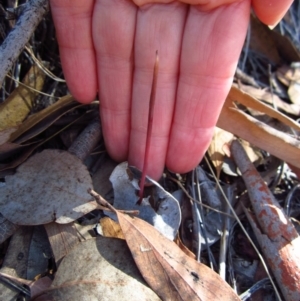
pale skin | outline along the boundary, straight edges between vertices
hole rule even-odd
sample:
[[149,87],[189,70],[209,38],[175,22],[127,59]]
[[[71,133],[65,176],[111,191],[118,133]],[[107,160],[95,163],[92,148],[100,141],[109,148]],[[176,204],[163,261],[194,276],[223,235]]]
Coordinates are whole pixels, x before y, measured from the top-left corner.
[[153,128],[147,174],[156,179],[160,177],[165,166],[174,172],[184,173],[190,171],[199,163],[208,147],[220,112],[231,85],[248,26],[251,6],[260,20],[269,25],[276,25],[291,5],[292,0],[185,0],[179,1],[161,0],[50,0],[52,14],[56,28],[63,70],[70,91],[79,102],[88,103],[95,99],[97,92],[100,100],[100,111],[106,148],[113,159],[120,161],[127,161],[142,170],[146,137],[148,109],[155,53],[158,50],[160,60]]

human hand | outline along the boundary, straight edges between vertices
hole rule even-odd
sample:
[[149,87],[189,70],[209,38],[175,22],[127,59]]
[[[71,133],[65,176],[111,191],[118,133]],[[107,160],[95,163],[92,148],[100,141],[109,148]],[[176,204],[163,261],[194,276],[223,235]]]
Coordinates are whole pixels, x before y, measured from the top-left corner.
[[56,27],[61,59],[65,77],[71,92],[78,101],[88,103],[94,99],[98,90],[100,101],[100,112],[106,148],[113,159],[120,161],[128,159],[130,164],[142,170],[146,137],[149,101],[155,53],[157,49],[160,59],[153,127],[147,174],[154,178],[159,178],[165,165],[171,170],[177,172],[187,172],[199,163],[209,145],[221,108],[230,88],[247,29],[251,5],[260,19],[270,25],[277,23],[287,10],[293,0],[183,0],[179,1],[163,0],[50,0],[52,14]]

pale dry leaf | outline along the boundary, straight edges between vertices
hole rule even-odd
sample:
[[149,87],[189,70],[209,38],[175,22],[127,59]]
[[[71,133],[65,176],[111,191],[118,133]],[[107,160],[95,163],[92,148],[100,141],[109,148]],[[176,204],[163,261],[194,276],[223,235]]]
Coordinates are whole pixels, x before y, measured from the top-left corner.
[[299,106],[300,104],[300,69],[298,65],[292,64],[291,67],[285,66],[280,67],[277,71],[276,74],[280,81],[287,86],[288,86],[288,95],[292,103],[293,103]]
[[[5,278],[12,277],[18,277],[14,279],[18,282],[24,283],[29,285],[32,281],[36,279],[37,275],[43,275],[48,271],[49,265],[49,260],[52,256],[51,249],[45,230],[42,226],[36,227],[23,227],[11,238],[9,248],[5,256],[5,259],[1,269],[2,274],[4,272],[11,274]],[[0,300],[11,300],[7,295],[6,299],[0,292]],[[4,289],[1,284],[2,293],[6,292],[8,294],[9,287]],[[26,277],[26,280],[22,279]],[[23,280],[28,282],[22,282]]]
[[277,130],[260,121],[240,110],[235,107],[234,103],[238,102],[244,105],[265,113],[270,116],[277,119],[288,126],[299,132],[300,127],[297,123],[283,114],[260,102],[249,95],[240,91],[233,86],[223,106],[217,125],[222,128],[248,141],[252,144],[297,167],[300,167],[300,163],[299,159],[300,153],[300,145],[299,140],[287,134]]
[[299,105],[300,105],[300,83],[299,81],[300,80],[296,81],[291,82],[291,83],[288,90],[288,94],[290,99],[292,103]]
[[[33,142],[21,145],[20,147],[24,146],[23,152],[18,156],[14,159],[5,164],[0,164],[0,170],[5,176],[14,172],[16,167],[23,163],[32,153],[42,145],[53,138],[74,123],[80,120],[82,115],[75,120],[61,128],[51,135],[41,141]],[[26,133],[17,139],[19,144],[21,141],[25,141],[36,135],[49,126],[50,126],[49,120],[48,119],[45,125],[43,119],[43,125],[39,124],[35,127],[35,126]],[[10,151],[1,153],[0,157],[7,157],[11,155]],[[52,118],[50,122],[55,122]],[[56,120],[61,117],[62,116],[58,116]],[[71,109],[70,110],[74,110],[74,107]],[[68,112],[67,110],[64,114]]]
[[9,142],[3,143],[5,144],[0,145],[0,160],[3,161],[6,159],[10,158],[14,155],[17,154],[28,147],[28,145],[22,145],[14,143]]
[[[10,95],[0,106],[0,121],[1,119],[0,130],[1,130],[19,125],[27,116],[30,112],[33,104],[33,102],[38,93],[42,88],[44,84],[45,74],[37,66],[33,66],[28,72],[25,77],[23,81],[23,85],[19,85]],[[28,87],[36,89],[38,91],[34,91]]]
[[73,249],[76,245],[80,243],[80,238],[76,229],[73,223],[65,224],[59,224],[52,222],[53,223],[46,224],[45,227],[51,247],[56,263],[57,263]]
[[241,84],[238,84],[242,91],[243,91],[263,102],[273,106],[274,103],[278,109],[278,110],[282,111],[288,114],[291,114],[295,116],[300,116],[300,106],[295,104],[290,104],[284,101],[275,94],[270,92],[265,89],[259,89],[254,87]]
[[0,212],[0,244],[2,243],[8,238],[15,233],[19,226],[12,223],[5,218],[4,218],[2,214]]
[[[27,266],[28,262],[29,248],[31,243],[32,233],[33,227],[20,227],[12,237],[10,241],[9,246],[6,252],[4,260],[1,266],[0,272],[7,274],[14,277],[26,278],[27,274]],[[16,300],[19,292],[6,285],[0,280],[0,300]]]
[[234,135],[231,133],[217,127],[215,127],[213,136],[212,140],[208,149],[208,153],[212,162],[216,169],[216,174],[217,178],[219,178],[222,167],[224,160],[225,154],[224,149],[224,145],[228,143],[233,139]]
[[35,281],[31,282],[29,286],[31,293],[31,298],[36,298],[34,297],[38,296],[51,286],[51,285],[53,281],[49,277],[45,276],[45,277],[40,278]]
[[103,217],[105,218],[101,218],[99,224],[100,222],[102,234],[105,237],[110,237],[122,239],[125,239],[121,228],[119,224],[115,221],[108,217]]
[[300,126],[297,122],[290,118],[286,115],[274,109],[270,106],[260,101],[248,94],[239,89],[233,85],[226,100],[226,106],[232,106],[233,101],[234,102],[238,102],[248,108],[251,108],[255,110],[265,114],[271,117],[276,119],[282,123],[292,128],[297,131],[299,131],[300,130]]
[[260,150],[259,150],[255,147],[252,146],[248,141],[241,139],[241,143],[247,154],[249,158],[252,163],[257,162],[255,163],[259,164],[263,162],[263,157]]
[[299,68],[296,68],[296,69],[292,66],[282,65],[284,66],[280,66],[276,71],[276,75],[277,77],[280,81],[282,83],[286,86],[288,87],[292,81],[297,81],[300,79]]
[[[36,143],[24,148],[21,154],[13,160],[5,164],[0,164],[0,170],[4,176],[13,174],[15,170],[14,169],[24,162],[33,152],[38,146],[40,144],[36,144]],[[4,152],[0,155],[7,158],[8,155],[8,157],[12,154],[9,152]]]
[[42,152],[34,155],[18,168],[14,175],[6,177],[6,187],[1,188],[0,201],[0,211],[4,217],[15,224],[24,225],[32,225],[45,224],[54,221],[58,223],[69,223],[97,208],[97,204],[88,193],[87,190],[92,187],[92,181],[86,166],[75,156],[65,151],[57,150],[45,150]]
[[152,289],[164,300],[183,300],[181,301],[192,300],[206,301],[215,300],[240,300],[228,284],[217,274],[205,265],[194,260],[188,256],[173,242],[169,240],[162,235],[152,226],[140,219],[131,217],[127,215],[117,212],[119,221],[127,243],[133,255],[135,261],[144,278]]
[[94,189],[98,193],[108,201],[113,203],[113,190],[111,182],[110,183],[109,178],[114,169],[118,164],[107,156],[105,156],[102,163],[95,173],[93,173],[92,177]]
[[1,131],[0,132],[0,145],[2,145],[8,141],[9,141],[11,134],[15,132],[17,129],[17,127],[9,127],[11,128],[7,128]]
[[136,301],[145,300],[158,301],[160,300],[150,288],[146,284],[142,278],[134,262],[126,244],[123,240],[102,237],[98,237],[81,243],[64,258],[55,276],[55,278],[50,288],[42,295],[34,301],[47,300],[63,301],[68,300],[99,300],[103,301],[120,300],[127,300]]
[[[116,167],[110,177],[114,190],[114,202],[113,204],[116,209],[125,210],[139,210],[139,217],[151,224],[165,236],[172,240],[176,237],[181,220],[181,213],[179,204],[177,200],[161,186],[155,181],[147,177],[148,180],[153,184],[154,190],[152,196],[158,206],[157,206],[156,210],[152,207],[148,199],[144,198],[141,205],[137,204],[139,198],[136,193],[139,189],[138,179],[136,178],[130,179],[127,170],[128,166],[127,162],[123,162]],[[105,212],[105,214],[115,219],[115,213]],[[137,171],[134,167],[130,167],[131,169]]]
[[[80,221],[80,223],[77,222],[73,223],[73,225],[77,232],[77,235],[80,239],[80,241],[84,241],[93,238],[95,238],[97,234],[96,235],[95,229],[95,225],[98,221],[99,220],[98,213],[95,217],[95,219],[89,220],[87,221],[91,223],[87,223],[84,221]],[[99,216],[102,214],[99,210]],[[93,221],[97,219],[97,221],[95,222]]]
[[[84,105],[79,104],[71,102],[71,103],[66,102],[65,106],[60,107],[56,110],[54,112],[50,110],[48,112],[47,108],[44,110],[39,112],[34,115],[29,116],[33,118],[28,118],[17,131],[12,134],[10,140],[16,136],[21,133],[21,129],[25,130],[27,126],[31,127],[25,132],[25,131],[16,139],[13,141],[15,142],[24,144],[34,137],[46,130],[48,128],[55,122],[60,119],[65,115],[75,110],[84,106]],[[36,124],[32,125],[32,123],[36,122],[40,118],[45,117]]]
[[183,252],[188,256],[195,260],[196,258],[195,254],[186,247],[183,243],[179,235],[175,238],[175,240],[174,241]]
[[[23,122],[21,127],[20,125],[17,130],[11,134],[9,142],[15,142],[18,138],[20,139],[19,143],[24,142],[24,138],[21,140],[20,138],[32,130],[34,131],[34,134],[31,134],[29,138],[33,137],[47,128],[56,120],[63,114],[78,105],[73,97],[68,95],[61,98],[56,102],[52,105],[32,115]],[[36,127],[38,129],[33,129]]]
[[36,280],[38,275],[45,275],[49,270],[49,261],[52,257],[52,252],[48,237],[46,232],[43,226],[34,226],[29,249],[27,268],[27,279],[32,280]]

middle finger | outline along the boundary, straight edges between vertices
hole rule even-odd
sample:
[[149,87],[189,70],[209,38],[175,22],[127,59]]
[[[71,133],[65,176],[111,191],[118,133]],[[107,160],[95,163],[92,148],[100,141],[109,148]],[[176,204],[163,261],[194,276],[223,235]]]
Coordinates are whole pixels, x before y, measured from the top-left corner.
[[149,162],[156,162],[153,165],[149,164],[147,174],[155,178],[159,177],[163,171],[167,149],[176,95],[182,38],[183,32],[188,6],[181,3],[176,2],[169,4],[151,4],[140,7],[137,16],[136,32],[134,49],[135,59],[134,65],[133,90],[131,114],[131,128],[129,150],[129,163],[142,169],[145,149],[148,115],[150,94],[156,50],[158,50],[160,63],[157,84],[156,101],[154,111],[154,117],[152,135],[149,156]]

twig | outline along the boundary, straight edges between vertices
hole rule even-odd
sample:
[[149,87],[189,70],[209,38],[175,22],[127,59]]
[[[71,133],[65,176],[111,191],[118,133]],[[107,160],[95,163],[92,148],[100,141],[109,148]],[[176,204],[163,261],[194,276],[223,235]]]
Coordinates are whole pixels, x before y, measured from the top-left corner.
[[106,207],[106,210],[109,210],[115,213],[119,212],[131,215],[138,215],[139,213],[139,211],[137,210],[118,210],[116,209],[107,201],[100,195],[95,191],[90,188],[88,189],[88,193],[92,195],[95,199],[98,204],[102,207],[102,206]]
[[296,191],[300,189],[300,184],[297,184],[297,185],[293,187],[293,188],[288,194],[285,201],[284,208],[287,215],[288,216],[290,216],[290,204],[293,197]]
[[153,77],[151,92],[150,97],[149,109],[148,120],[147,133],[145,151],[143,167],[141,181],[140,179],[140,184],[139,199],[138,204],[141,204],[143,197],[145,182],[146,175],[148,170],[149,156],[151,138],[152,134],[153,120],[154,110],[156,91],[158,73],[159,63],[158,51],[156,51],[156,58],[154,66]]
[[2,273],[0,273],[0,281],[2,282],[11,288],[12,288],[20,292],[29,297],[31,297],[31,295],[30,290],[24,287],[23,284],[19,283],[15,280],[10,278],[9,276],[11,275],[6,275]]
[[[230,232],[231,223],[229,219],[225,216],[223,218],[223,226],[221,238],[220,242],[219,263],[219,273],[220,277],[226,281],[226,261],[228,245]],[[227,196],[228,194],[228,199],[232,205],[234,199],[233,192],[233,187],[231,186],[227,186],[226,191]],[[225,210],[226,213],[230,213],[230,208],[226,205],[228,204],[224,204]]]
[[75,140],[69,148],[68,151],[73,154],[76,155],[82,162],[88,156],[97,144],[100,139],[101,139],[102,135],[101,127],[99,119],[97,118],[98,119],[92,121],[81,133]]
[[264,278],[256,283],[246,291],[240,295],[239,294],[239,298],[243,301],[245,301],[247,300],[257,291],[264,288],[269,285],[270,286],[271,286],[269,278]]
[[11,31],[3,42],[0,47],[0,86],[2,86],[2,83],[6,75],[9,71],[17,59],[32,35],[37,26],[47,12],[49,7],[48,0],[29,0],[24,6],[21,14],[15,26]]
[[[192,202],[191,206],[192,210],[193,222],[193,235],[195,243],[194,249],[195,249],[196,260],[200,263],[201,249],[201,238],[202,236],[200,222],[200,215],[197,203],[190,200]],[[194,188],[195,169],[193,169],[191,177],[191,192],[194,199],[196,199],[195,186]]]
[[[211,269],[215,271],[216,263],[215,259],[213,255],[210,247],[208,241],[207,237],[207,233],[203,211],[203,208],[199,206],[199,210],[197,212],[199,221],[200,221],[201,232],[203,236],[207,250],[209,260]],[[203,203],[200,189],[199,181],[198,172],[196,172],[195,175],[197,187],[197,193],[198,199],[201,205]]]
[[248,84],[256,88],[258,88],[260,87],[254,78],[248,75],[239,68],[237,67],[235,75],[235,78],[242,81],[243,83]]
[[268,64],[268,68],[269,84],[270,90],[272,102],[273,108],[276,110],[278,110],[276,103],[274,99],[274,93],[273,89],[272,76],[271,64]]

